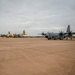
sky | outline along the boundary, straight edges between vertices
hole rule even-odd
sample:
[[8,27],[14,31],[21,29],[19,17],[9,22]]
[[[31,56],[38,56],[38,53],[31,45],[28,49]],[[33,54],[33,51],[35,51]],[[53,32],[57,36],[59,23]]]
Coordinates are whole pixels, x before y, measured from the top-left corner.
[[71,30],[74,31],[75,31],[75,0],[0,0],[0,34],[3,33],[8,33],[9,30],[12,33],[22,33],[23,30],[27,31],[26,32],[26,34],[38,34],[42,32],[57,32],[61,31],[61,30],[65,32],[68,24],[69,25],[71,26]]

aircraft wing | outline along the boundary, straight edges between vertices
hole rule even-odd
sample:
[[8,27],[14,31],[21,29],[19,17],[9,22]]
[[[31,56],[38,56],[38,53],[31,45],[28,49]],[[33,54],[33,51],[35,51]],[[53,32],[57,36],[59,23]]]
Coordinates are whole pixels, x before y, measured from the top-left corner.
[[63,33],[65,35],[69,33]]
[[75,32],[71,33],[74,34],[75,34]]
[[[64,33],[64,35],[68,34],[69,33]],[[75,32],[72,32],[72,34],[75,34]]]

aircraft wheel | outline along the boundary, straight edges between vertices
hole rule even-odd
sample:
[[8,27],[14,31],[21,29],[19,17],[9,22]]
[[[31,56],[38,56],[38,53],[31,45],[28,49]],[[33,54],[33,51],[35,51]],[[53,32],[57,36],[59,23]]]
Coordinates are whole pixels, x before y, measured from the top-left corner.
[[47,39],[50,40],[50,38]]
[[65,39],[68,40],[68,37]]
[[71,39],[72,41],[72,36]]
[[63,38],[58,38],[61,40],[63,40]]
[[57,40],[57,37],[55,37],[54,40]]

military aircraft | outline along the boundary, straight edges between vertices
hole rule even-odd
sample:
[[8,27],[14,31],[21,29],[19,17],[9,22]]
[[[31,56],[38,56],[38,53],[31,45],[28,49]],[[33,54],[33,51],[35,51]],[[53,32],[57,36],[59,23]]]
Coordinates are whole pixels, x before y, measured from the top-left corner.
[[65,33],[61,31],[62,32],[57,33],[51,32],[53,33],[48,32],[46,33],[42,33],[42,35],[44,35],[48,40],[52,39],[57,40],[58,39],[63,40],[65,37],[66,39],[71,38],[71,40],[74,33],[75,35],[75,32],[72,32],[70,29],[70,25],[68,25],[67,30]]

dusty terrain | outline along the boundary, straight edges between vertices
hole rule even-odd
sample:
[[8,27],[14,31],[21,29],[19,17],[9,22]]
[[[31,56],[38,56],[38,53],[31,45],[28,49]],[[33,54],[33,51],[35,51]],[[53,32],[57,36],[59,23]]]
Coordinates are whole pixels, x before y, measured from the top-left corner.
[[73,40],[50,40],[48,41],[47,39],[43,38],[0,38],[0,75],[75,75],[75,42],[74,38]]

